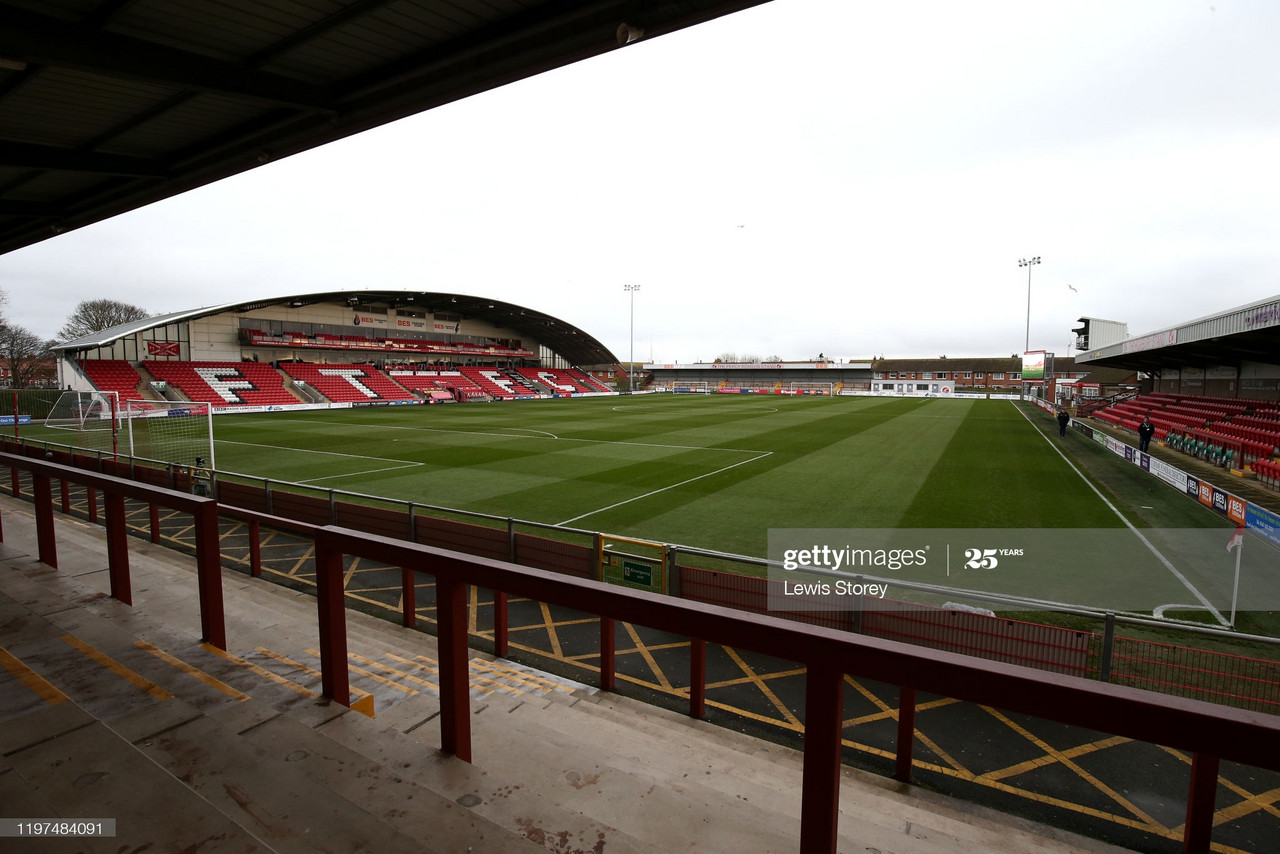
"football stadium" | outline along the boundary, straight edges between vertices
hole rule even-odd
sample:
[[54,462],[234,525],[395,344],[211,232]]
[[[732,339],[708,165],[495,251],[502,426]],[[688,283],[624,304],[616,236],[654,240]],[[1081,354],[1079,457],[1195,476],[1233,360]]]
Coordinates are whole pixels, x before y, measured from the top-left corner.
[[[259,297],[134,320],[55,345],[57,387],[0,389],[0,578],[0,836],[72,838],[22,842],[26,850],[387,851],[585,851],[1276,852],[1280,836],[1280,294],[1159,329],[1082,316],[1073,359],[1033,350],[1008,358],[634,363],[541,306],[442,290],[355,288]],[[463,3],[479,20],[455,55],[416,72],[421,44],[372,82],[363,63],[332,66],[367,99],[339,129],[317,78],[307,87],[132,36],[50,40],[92,28],[8,8],[16,32],[45,60],[202,87],[226,73],[224,99],[263,108],[241,149],[224,126],[182,144],[164,173],[119,155],[64,157],[56,167],[90,176],[26,213],[0,210],[4,252],[51,236],[47,210],[80,226],[246,169],[243,150],[298,151],[606,49],[583,36],[609,22],[610,49],[754,4],[697,2],[513,10]],[[299,26],[285,40],[358,43],[359,8]],[[33,140],[0,155],[42,169]],[[148,113],[120,96],[117,119],[145,125]],[[105,54],[137,48],[123,72]]]

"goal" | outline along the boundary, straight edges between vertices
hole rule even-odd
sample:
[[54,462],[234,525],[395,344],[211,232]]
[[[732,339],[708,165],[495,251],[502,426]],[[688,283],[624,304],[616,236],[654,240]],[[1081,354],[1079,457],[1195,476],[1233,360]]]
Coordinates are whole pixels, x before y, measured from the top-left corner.
[[120,413],[117,392],[91,391],[63,391],[50,407],[43,422],[46,429],[67,432],[69,446],[91,450],[115,453]]
[[215,469],[212,405],[204,402],[129,400],[124,403],[122,415],[129,453],[135,457],[211,470]]

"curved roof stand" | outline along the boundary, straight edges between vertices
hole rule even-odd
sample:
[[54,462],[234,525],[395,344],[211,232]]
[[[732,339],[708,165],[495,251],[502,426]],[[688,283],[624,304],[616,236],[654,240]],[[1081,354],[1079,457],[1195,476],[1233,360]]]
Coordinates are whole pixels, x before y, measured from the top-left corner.
[[[409,309],[431,316],[443,314],[481,322],[514,332],[514,336],[531,339],[575,366],[616,365],[619,359],[593,336],[566,321],[529,307],[483,297],[439,292],[384,290],[341,290],[250,300],[166,314],[127,323],[56,345],[53,349],[66,357],[111,345],[120,340],[148,330],[222,314],[243,314],[279,306],[294,311],[315,305],[342,305],[356,312],[374,309],[386,312]],[[310,321],[302,314],[295,319],[301,323],[326,321]],[[394,328],[383,331],[394,333]]]

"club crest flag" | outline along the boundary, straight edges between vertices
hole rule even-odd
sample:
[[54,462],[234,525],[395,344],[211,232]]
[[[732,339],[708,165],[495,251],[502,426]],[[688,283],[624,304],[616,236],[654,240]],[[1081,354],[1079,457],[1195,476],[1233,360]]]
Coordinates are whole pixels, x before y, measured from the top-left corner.
[[149,355],[161,357],[178,357],[180,354],[178,342],[158,341],[147,341]]

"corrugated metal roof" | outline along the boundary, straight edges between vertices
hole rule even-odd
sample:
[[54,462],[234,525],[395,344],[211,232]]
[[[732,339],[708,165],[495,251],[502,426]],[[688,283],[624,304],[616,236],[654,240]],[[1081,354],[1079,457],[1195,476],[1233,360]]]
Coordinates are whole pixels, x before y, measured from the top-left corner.
[[618,28],[624,23],[643,29],[645,39],[671,32],[768,0],[683,0],[667,3],[636,0],[212,0],[6,0],[0,3],[0,252],[7,252],[325,143],[492,88],[618,48]]
[[1130,338],[1123,341],[1083,353],[1078,357],[1082,363],[1155,371],[1165,368],[1221,366],[1240,366],[1243,362],[1252,361],[1275,364],[1280,355],[1280,294]]

